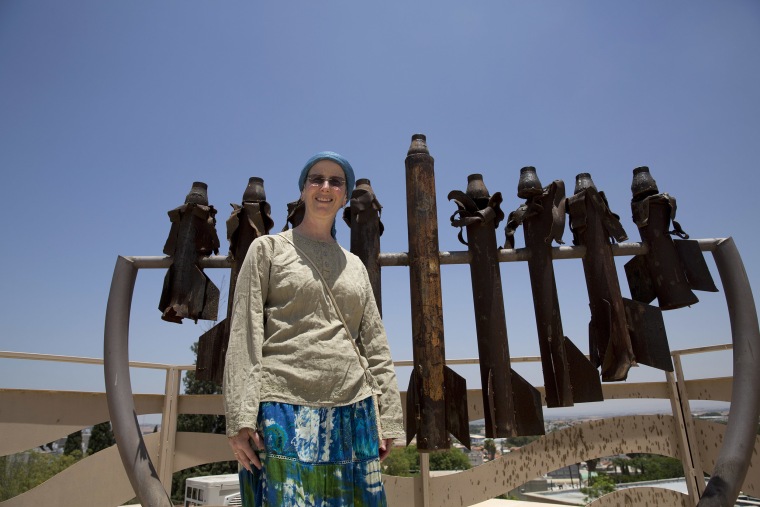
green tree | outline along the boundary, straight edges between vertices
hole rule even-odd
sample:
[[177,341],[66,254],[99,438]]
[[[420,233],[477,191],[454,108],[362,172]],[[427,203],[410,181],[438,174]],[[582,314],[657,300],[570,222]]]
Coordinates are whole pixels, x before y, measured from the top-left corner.
[[471,464],[466,454],[458,449],[450,449],[448,450],[443,450],[430,453],[430,470],[466,470],[471,468]]
[[616,488],[614,480],[605,474],[589,477],[588,486],[580,488],[580,492],[586,495],[585,502],[589,502],[605,494],[613,492]]
[[[611,459],[613,465],[615,469],[620,468],[620,473],[624,476],[630,476],[630,471],[629,467],[630,463],[630,459],[627,457],[617,457]],[[631,482],[629,481],[621,481],[621,476],[618,476],[618,482]]]
[[91,455],[101,450],[106,449],[112,446],[116,443],[112,430],[110,422],[106,420],[106,422],[99,423],[93,426],[87,448],[87,454]]
[[658,455],[648,454],[630,454],[629,467],[634,470],[635,475],[623,478],[618,482],[626,482],[663,479],[683,477],[683,465],[679,459]]
[[411,476],[414,468],[414,456],[410,456],[406,451],[406,448],[392,448],[390,454],[382,463],[383,473],[389,475],[407,477]]
[[493,460],[495,457],[496,451],[496,447],[495,443],[493,439],[486,439],[484,442],[484,450],[488,451],[489,460]]
[[589,475],[592,475],[592,473],[596,472],[599,460],[598,458],[594,459],[588,459],[586,460],[587,468]]
[[81,449],[78,453],[74,452],[69,455],[59,455],[51,453],[42,453],[33,451],[7,456],[0,456],[0,502],[10,499],[33,488],[57,474],[73,464],[81,457]]
[[[225,462],[210,463],[186,469],[173,474],[172,485],[172,500],[179,505],[184,503],[185,480],[190,477],[204,476],[237,473],[237,461],[223,461]],[[224,416],[217,415],[181,414],[177,418],[177,431],[222,434],[226,433],[226,421]],[[222,394],[222,387],[210,381],[200,381],[195,378],[195,373],[191,371],[186,374],[183,382],[186,394],[196,395],[201,394]],[[193,353],[197,356],[198,342],[190,346]]]
[[506,439],[506,446],[511,447],[522,447],[540,438],[540,436],[520,436],[516,437],[510,437]]
[[[390,475],[403,476],[413,476],[419,474],[420,466],[420,458],[416,446],[412,445],[401,448],[393,448],[390,455],[383,463],[383,473]],[[457,449],[448,449],[429,453],[430,462],[430,470],[466,470],[472,467],[466,454]]]
[[81,430],[76,432],[69,435],[66,440],[64,446],[64,455],[72,455],[76,456],[77,451],[80,459],[82,456],[82,434]]

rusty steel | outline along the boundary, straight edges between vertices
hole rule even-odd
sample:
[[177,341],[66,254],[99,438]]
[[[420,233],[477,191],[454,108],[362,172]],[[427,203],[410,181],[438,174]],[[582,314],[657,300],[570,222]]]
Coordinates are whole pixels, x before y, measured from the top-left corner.
[[567,199],[567,210],[570,216],[575,243],[585,245],[587,249],[583,261],[591,312],[591,321],[589,325],[590,356],[593,364],[601,367],[602,381],[624,381],[631,366],[640,363],[667,371],[673,370],[664,322],[660,308],[622,297],[611,248],[611,239],[621,241],[628,238],[617,216],[611,212],[603,192],[597,191],[589,173],[581,173],[576,178],[575,195]]
[[381,284],[381,276],[379,260],[380,250],[380,238],[384,228],[380,219],[382,207],[375,194],[369,179],[364,178],[356,180],[356,187],[352,193],[349,204],[345,209],[343,216],[344,220],[349,226],[351,231],[350,250],[362,260],[366,267],[378,309],[382,315]]
[[434,172],[434,160],[428,151],[425,135],[414,134],[405,160],[407,204],[413,354],[414,366],[408,389],[407,402],[406,430],[408,443],[417,435],[417,449],[424,452],[450,448],[449,431],[464,445],[470,446],[465,379],[445,366],[445,355],[441,283]]
[[269,233],[274,224],[271,215],[271,208],[266,199],[263,178],[251,177],[244,193],[241,205],[231,203],[233,210],[226,223],[227,229],[227,237],[230,243],[229,258],[231,264],[227,311],[227,317],[205,333],[199,339],[196,372],[196,379],[213,381],[218,384],[222,383],[226,352],[229,343],[230,323],[238,274],[249,247],[255,238]]
[[563,180],[556,180],[546,187],[542,187],[534,167],[529,166],[521,169],[518,187],[518,197],[525,198],[526,202],[509,215],[506,228],[507,246],[514,249],[514,231],[522,224],[526,247],[530,252],[528,264],[544,380],[546,406],[551,408],[571,406],[576,402],[604,401],[599,375],[596,369],[580,350],[564,335],[552,259],[552,241],[563,244],[562,237],[565,224],[565,188]]
[[[676,212],[676,199],[666,193],[660,193],[648,167],[642,166],[633,170],[633,180],[631,188],[633,196],[631,203],[633,219],[639,230],[642,240],[648,247],[648,255],[635,257],[625,264],[626,275],[633,299],[648,304],[656,298],[662,310],[677,309],[697,303],[698,299],[691,289],[717,291],[698,245],[696,249],[687,245],[676,245],[683,242],[693,243],[675,220]],[[694,266],[691,277],[687,276],[685,266]],[[682,240],[674,241],[670,235],[678,235]],[[674,231],[668,232],[671,221],[674,227]]]
[[304,218],[305,212],[305,206],[302,200],[299,198],[298,200],[287,203],[287,213],[286,222],[281,232],[287,231],[290,227],[294,228],[298,226]]
[[[448,194],[448,199],[454,201],[458,208],[451,218],[452,226],[460,228],[459,241],[468,246],[471,255],[470,266],[481,377],[486,437],[491,438],[544,434],[544,428],[540,393],[511,369],[504,304],[495,229],[504,216],[500,206],[502,199],[501,192],[490,195],[480,174],[470,174],[466,192],[454,190]],[[462,236],[464,227],[467,232],[467,241]]]
[[172,224],[163,252],[173,259],[165,277],[159,307],[162,313],[162,319],[170,322],[181,323],[183,318],[208,320],[216,320],[218,310],[219,290],[203,271],[199,263],[200,259],[219,252],[219,241],[215,227],[215,219],[216,209],[208,204],[207,185],[202,182],[194,182],[184,204],[168,212]]
[[629,370],[636,362],[626,322],[625,313],[614,261],[610,247],[612,238],[618,241],[626,240],[627,236],[617,216],[610,211],[604,192],[598,192],[589,174],[582,173],[577,175],[574,195],[567,199],[567,211],[570,216],[570,223],[575,245],[586,245],[586,253],[582,260],[589,298],[591,314],[591,321],[589,325],[589,350],[592,363],[601,368],[602,380],[607,381],[625,380]]

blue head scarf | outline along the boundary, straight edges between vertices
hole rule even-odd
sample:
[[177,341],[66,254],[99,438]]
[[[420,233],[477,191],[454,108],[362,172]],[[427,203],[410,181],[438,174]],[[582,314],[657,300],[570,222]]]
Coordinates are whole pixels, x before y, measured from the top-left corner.
[[[342,169],[345,175],[346,183],[346,198],[350,197],[355,185],[355,177],[353,169],[349,162],[342,156],[337,153],[329,151],[324,151],[316,154],[309,159],[306,163],[300,174],[298,182],[299,187],[299,191],[303,191],[305,184],[306,178],[311,168],[318,162],[322,160],[329,160],[338,164]],[[335,224],[333,223],[331,233],[334,239],[336,234]]]

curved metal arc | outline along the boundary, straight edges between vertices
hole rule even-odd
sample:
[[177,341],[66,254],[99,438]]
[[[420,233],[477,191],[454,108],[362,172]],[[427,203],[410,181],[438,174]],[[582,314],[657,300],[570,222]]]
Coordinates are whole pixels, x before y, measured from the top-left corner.
[[142,504],[154,507],[173,507],[170,498],[160,481],[149,455],[138,422],[131,385],[128,352],[129,322],[132,297],[138,269],[127,259],[121,256],[117,259],[108,299],[105,322],[104,341],[104,367],[107,401],[114,434],[122,462],[131,484]]
[[755,362],[760,350],[760,331],[756,307],[747,275],[742,261],[733,239],[729,237],[718,244],[713,253],[726,298],[732,335],[733,349],[734,378],[729,417],[724,439],[712,475],[697,507],[734,505],[746,476],[753,452],[760,409],[760,370]]

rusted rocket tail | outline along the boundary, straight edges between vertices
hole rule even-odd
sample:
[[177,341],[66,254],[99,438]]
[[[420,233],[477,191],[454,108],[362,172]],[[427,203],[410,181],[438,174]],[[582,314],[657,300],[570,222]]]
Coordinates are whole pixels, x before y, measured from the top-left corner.
[[[467,406],[467,395],[466,380],[448,367],[444,367],[444,406],[445,430],[452,435],[463,445],[469,449],[471,447]],[[421,421],[423,417],[424,403],[422,403],[424,395],[421,391],[423,385],[418,372],[415,369],[410,377],[406,401],[407,408],[406,413],[406,424],[407,444],[408,446],[416,435],[419,439]],[[418,449],[423,450],[437,450],[429,448],[424,442],[418,442]]]
[[598,371],[588,359],[575,345],[569,338],[564,337],[563,343],[565,355],[568,365],[568,372],[572,389],[572,401],[578,403],[595,402],[604,401],[604,398]]
[[199,337],[195,375],[197,380],[212,381],[220,385],[223,383],[223,377],[226,353],[229,341],[230,325],[230,319],[226,318]]
[[229,258],[231,263],[227,313],[228,317],[200,336],[197,355],[196,378],[200,380],[212,381],[218,384],[222,384],[226,353],[229,341],[230,323],[238,274],[243,261],[253,240],[257,237],[268,234],[274,224],[271,218],[271,209],[266,197],[263,178],[251,176],[244,192],[241,205],[231,203],[233,210],[227,221],[227,237],[230,243]]
[[511,376],[512,394],[515,410],[515,436],[523,436],[544,435],[545,431],[541,399],[540,393],[528,382],[512,369]]
[[165,254],[172,257],[172,264],[166,274],[158,309],[162,312],[162,319],[170,322],[181,323],[182,318],[212,320],[217,318],[219,290],[203,272],[199,264],[200,258],[219,252],[219,242],[215,228],[215,219],[216,209],[208,204],[207,185],[202,182],[194,182],[184,204],[168,212],[172,225],[163,250]]
[[194,265],[182,267],[176,262],[170,266],[164,279],[162,294],[158,307],[163,310],[161,318],[167,322],[182,323],[182,318],[190,318],[194,320],[215,320],[217,316],[220,291],[202,270]]
[[[635,169],[631,188],[633,196],[631,203],[633,220],[639,229],[642,241],[648,248],[648,254],[632,258],[624,267],[633,299],[643,303],[650,303],[656,298],[661,310],[672,310],[696,304],[699,300],[692,290],[718,292],[698,243],[690,240],[676,220],[676,198],[666,193],[660,193],[648,167],[643,166]],[[678,240],[672,239],[673,234],[684,239]],[[672,222],[674,229],[669,231]]]
[[665,371],[673,372],[673,365],[661,309],[656,307],[622,297],[625,311],[626,320],[633,350],[637,363],[642,364]]

